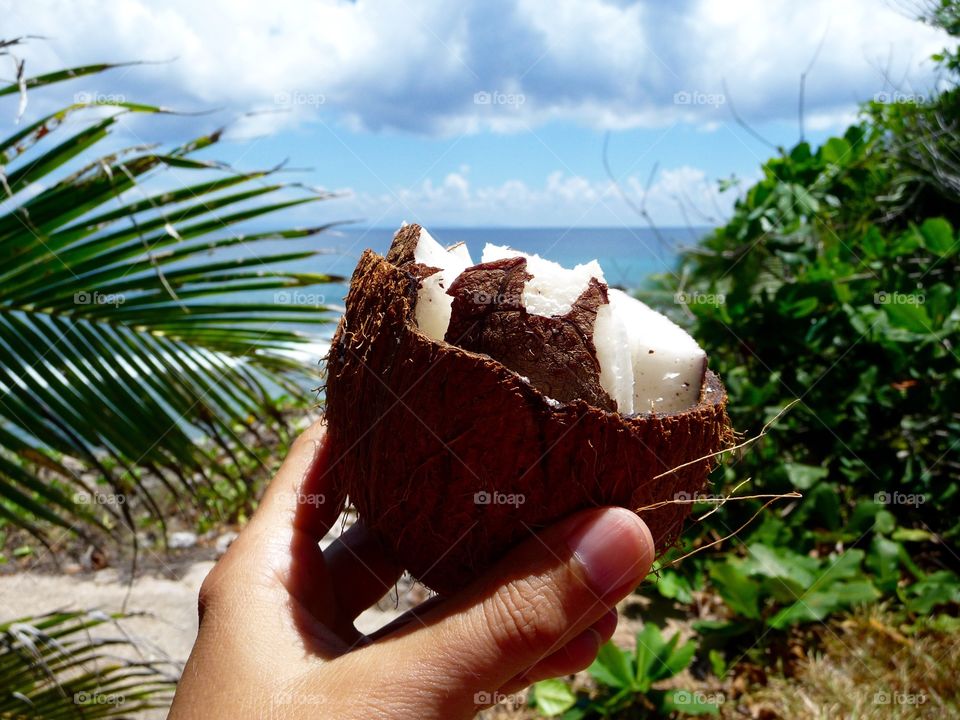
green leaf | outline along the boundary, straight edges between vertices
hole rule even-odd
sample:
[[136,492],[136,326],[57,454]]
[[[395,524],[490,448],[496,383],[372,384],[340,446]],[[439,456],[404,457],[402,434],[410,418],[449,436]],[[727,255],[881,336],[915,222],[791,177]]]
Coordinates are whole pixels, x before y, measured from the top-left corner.
[[903,547],[898,543],[878,535],[874,537],[871,543],[870,552],[867,558],[867,566],[877,577],[877,583],[880,588],[888,592],[895,589],[900,576],[900,567],[899,558]]
[[700,635],[726,639],[739,637],[756,631],[756,624],[751,621],[709,620],[697,620],[692,623],[692,628]]
[[883,257],[888,249],[888,245],[879,229],[875,226],[871,225],[864,234],[862,241],[863,246],[869,256],[874,257]]
[[[918,334],[930,334],[932,330],[932,323],[926,312],[925,308],[920,304],[908,302],[883,304],[884,310],[893,325]],[[920,297],[918,296],[904,296],[908,297]]]
[[884,509],[877,512],[875,516],[873,530],[879,534],[890,534],[896,529],[896,519],[894,515],[887,510]]
[[851,145],[845,139],[836,137],[831,137],[820,147],[820,152],[823,159],[826,163],[841,165],[850,158]]
[[723,651],[718,649],[711,649],[708,653],[708,659],[713,673],[717,678],[724,679],[728,671],[727,659]]
[[669,570],[663,570],[656,582],[656,588],[660,595],[669,599],[674,599],[681,603],[688,603],[693,601],[692,588],[689,581],[684,577],[675,571]]
[[928,531],[916,528],[898,528],[891,534],[891,539],[898,542],[932,542],[936,537]]
[[[271,252],[277,242],[312,237],[332,225],[247,233],[240,224],[330,197],[282,183],[262,184],[267,172],[238,173],[225,165],[188,156],[218,142],[218,131],[156,153],[146,146],[98,151],[121,113],[167,111],[135,103],[114,103],[119,112],[64,136],[65,120],[83,105],[73,102],[0,140],[0,165],[6,181],[7,201],[0,223],[0,453],[0,522],[12,521],[38,536],[55,524],[79,533],[88,528],[117,533],[128,520],[118,505],[89,506],[73,499],[88,496],[90,475],[110,496],[137,501],[138,520],[149,514],[162,525],[174,503],[193,516],[214,517],[250,500],[252,469],[261,466],[262,445],[245,437],[287,436],[285,419],[277,407],[280,397],[309,398],[317,384],[315,364],[295,359],[291,351],[320,337],[302,329],[332,322],[335,309],[320,302],[276,303],[250,293],[279,288],[304,288],[342,280],[319,272],[292,272],[279,269],[320,251]],[[27,81],[31,88],[114,67],[102,65],[52,73]],[[177,189],[148,195],[139,184],[145,175],[160,179],[175,166]],[[40,182],[46,187],[36,195],[24,191]],[[216,211],[236,204],[228,215]],[[0,94],[20,92],[9,85]],[[235,253],[242,242],[248,252]]]
[[861,548],[851,548],[837,556],[830,556],[824,561],[827,567],[826,571],[816,580],[816,586],[822,586],[827,585],[837,580],[853,578],[861,575],[861,567],[866,554]]
[[802,490],[809,490],[816,483],[829,475],[829,470],[826,468],[798,463],[784,463],[783,466],[792,485],[796,488]]
[[876,600],[880,596],[875,587],[867,580],[848,581],[831,584],[828,590],[811,592],[792,605],[786,607],[769,619],[768,624],[775,629],[783,629],[794,624],[822,620],[837,610]]
[[[125,657],[142,658],[146,650],[133,640],[120,623],[124,616],[111,616],[97,612],[65,612],[30,618],[17,618],[0,624],[0,684],[4,691],[0,696],[0,717],[63,718],[119,718],[143,715],[152,709],[168,708],[176,681],[176,668],[172,662],[120,659]],[[94,637],[89,630],[101,627]]]
[[[116,63],[112,64],[104,63],[75,67],[28,78],[23,81],[27,89],[39,87],[69,80],[88,75],[98,74],[114,68],[125,67],[142,64],[138,62],[130,62],[126,63]],[[17,84],[12,84],[0,87],[0,96],[19,93],[20,89]]]
[[760,615],[758,585],[747,576],[734,561],[729,560],[711,563],[709,567],[709,575],[714,584],[724,601],[737,615],[750,619],[759,619]]
[[960,241],[955,238],[951,224],[944,217],[927,218],[920,227],[920,233],[923,239],[925,247],[936,255],[943,257],[953,253]]
[[539,712],[548,717],[553,717],[561,714],[573,707],[577,698],[568,684],[560,679],[549,679],[533,684],[532,693],[535,707]]
[[782,308],[784,313],[795,318],[802,318],[807,316],[816,311],[819,305],[818,299],[814,297],[807,297],[791,302],[783,303]]
[[795,202],[804,213],[811,215],[816,214],[820,208],[819,202],[807,189],[800,185],[793,185],[792,188],[794,194]]
[[745,566],[750,572],[767,577],[790,581],[802,588],[807,588],[813,583],[818,564],[815,559],[793,552],[787,548],[779,547],[774,548],[760,543],[752,543],[748,546],[749,556],[745,562]]
[[953,573],[949,571],[938,571],[915,583],[904,592],[907,597],[906,607],[911,612],[924,615],[930,614],[934,608],[952,604],[956,605],[960,604],[960,579]]
[[633,668],[628,654],[616,646],[611,640],[600,647],[597,657],[588,669],[589,673],[599,682],[613,688],[629,689],[634,687],[634,677]]
[[634,676],[636,689],[642,692],[649,690],[652,683],[656,678],[659,671],[658,660],[665,647],[665,643],[658,627],[651,622],[647,622],[636,635],[635,654],[635,669]]
[[[678,674],[689,665],[697,651],[697,642],[691,639],[673,650],[666,659],[664,663],[668,672],[664,677],[671,677]],[[673,636],[678,638],[678,635]]]
[[719,715],[719,705],[715,702],[707,701],[707,693],[676,689],[666,690],[661,708],[666,713],[674,712],[686,715],[706,715],[715,716]]

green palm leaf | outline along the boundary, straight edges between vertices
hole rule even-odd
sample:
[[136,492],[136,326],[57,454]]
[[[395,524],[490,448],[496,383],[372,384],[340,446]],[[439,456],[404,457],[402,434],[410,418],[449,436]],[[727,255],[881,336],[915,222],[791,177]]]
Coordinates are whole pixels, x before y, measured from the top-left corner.
[[[303,249],[305,241],[333,225],[241,233],[242,223],[332,196],[268,178],[274,171],[240,173],[223,164],[195,157],[222,139],[218,131],[166,151],[140,147],[97,153],[123,114],[168,112],[158,107],[117,102],[82,128],[64,120],[80,116],[86,106],[74,103],[0,139],[0,516],[42,537],[50,524],[81,532],[94,526],[113,532],[133,525],[129,500],[163,522],[164,507],[213,508],[224,494],[244,496],[250,484],[243,470],[260,464],[259,450],[240,441],[241,435],[283,430],[278,395],[300,395],[318,380],[289,350],[312,339],[302,329],[331,323],[335,309],[322,304],[284,301],[293,290],[342,280],[322,273],[283,270],[323,252],[320,248]],[[0,97],[109,68],[99,65],[52,73],[0,87]],[[150,192],[143,183],[174,179],[177,186]],[[211,460],[211,451],[232,459],[229,467]],[[91,504],[104,495],[113,502]],[[294,249],[278,247],[299,240]]]
[[[142,658],[142,649],[119,626],[120,615],[109,615],[99,612],[57,612],[35,618],[24,618],[0,624],[0,717],[49,720],[53,718],[111,718],[130,717],[147,710],[168,707],[179,669],[170,661],[156,662]],[[115,623],[117,636],[102,631]]]

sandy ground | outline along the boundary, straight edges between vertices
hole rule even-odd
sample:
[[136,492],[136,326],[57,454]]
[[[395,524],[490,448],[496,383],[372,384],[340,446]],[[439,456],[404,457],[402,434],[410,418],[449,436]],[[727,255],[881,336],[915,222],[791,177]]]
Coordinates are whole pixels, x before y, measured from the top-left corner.
[[[212,561],[192,563],[178,580],[152,576],[139,577],[132,586],[127,604],[127,612],[146,614],[124,620],[123,626],[133,635],[169,658],[182,662],[186,660],[197,632],[197,596],[201,583],[213,565]],[[120,580],[115,569],[105,569],[86,577],[25,573],[0,577],[0,606],[4,620],[62,610],[100,609],[108,613],[122,608],[128,589]],[[386,597],[379,607],[371,608],[358,619],[357,628],[368,633],[394,619],[400,612]]]
[[[197,599],[200,586],[215,562],[213,558],[225,551],[226,543],[214,551],[213,542],[201,542],[198,546],[179,554],[163,555],[145,551],[140,570],[132,586],[128,586],[125,568],[109,567],[95,571],[82,571],[78,565],[66,572],[56,572],[47,564],[39,563],[39,569],[0,575],[0,619],[5,621],[63,610],[99,610],[109,614],[124,610],[131,615],[116,625],[102,625],[91,634],[101,637],[116,637],[121,633],[136,641],[140,656],[131,648],[122,648],[118,655],[166,664],[170,674],[176,674],[188,657],[197,632]],[[356,625],[361,632],[373,632],[428,597],[427,589],[405,576],[379,603],[358,618]],[[621,604],[621,619],[615,638],[627,646],[638,626],[635,602],[628,600]],[[325,547],[350,526],[352,518],[344,516],[320,545]],[[166,717],[166,710],[139,714],[142,720]],[[519,694],[515,706],[524,707],[524,695]],[[527,717],[521,709],[519,716],[508,712],[507,717]],[[500,717],[498,710],[481,717]]]
[[[188,657],[197,632],[197,599],[200,585],[214,564],[213,559],[192,562],[160,563],[157,568],[140,574],[129,588],[116,568],[76,574],[25,571],[0,576],[0,619],[5,621],[62,610],[100,610],[107,613],[119,612],[126,605],[126,611],[134,616],[123,619],[119,626],[105,625],[95,630],[94,635],[117,637],[118,629],[137,641],[143,659],[154,661],[170,660],[181,665]],[[356,625],[363,632],[370,632],[384,625],[421,600],[424,590],[404,578],[396,589],[358,619]],[[343,527],[338,523],[334,532],[321,545],[328,545]],[[166,712],[144,714],[148,718],[164,718]],[[176,673],[178,668],[171,664],[170,671]]]

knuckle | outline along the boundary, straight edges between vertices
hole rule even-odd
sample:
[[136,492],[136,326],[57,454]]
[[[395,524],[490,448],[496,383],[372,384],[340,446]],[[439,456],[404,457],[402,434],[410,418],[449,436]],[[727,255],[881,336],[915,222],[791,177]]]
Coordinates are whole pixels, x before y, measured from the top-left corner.
[[315,422],[300,434],[295,441],[295,445],[310,445],[324,440],[326,433],[326,424],[324,420],[320,420]]
[[549,585],[538,578],[510,582],[498,588],[483,604],[485,621],[494,642],[504,653],[535,652],[546,642],[552,642],[554,635],[559,631],[556,608],[558,598]]
[[198,595],[198,614],[201,624],[205,616],[217,607],[222,604],[225,590],[226,576],[222,564],[218,562],[206,576],[201,584]]

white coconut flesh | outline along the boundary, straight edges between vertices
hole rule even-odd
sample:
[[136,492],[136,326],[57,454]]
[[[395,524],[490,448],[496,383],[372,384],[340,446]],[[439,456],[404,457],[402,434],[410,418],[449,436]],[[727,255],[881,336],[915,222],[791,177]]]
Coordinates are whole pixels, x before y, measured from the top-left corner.
[[419,328],[430,337],[442,341],[450,322],[453,298],[446,294],[446,290],[457,276],[473,264],[468,248],[462,243],[446,248],[439,244],[425,229],[421,229],[414,255],[415,262],[431,267],[440,268],[439,272],[433,274],[423,280],[419,291],[415,312],[415,319]]
[[[691,336],[665,316],[620,290],[610,288],[607,302],[598,309],[593,338],[600,370],[600,385],[617,404],[618,412],[626,415],[649,412],[669,413],[682,411],[698,404],[707,356]],[[505,246],[486,244],[481,259],[483,263],[519,257],[527,258],[527,273],[533,277],[525,283],[522,304],[528,313],[549,317],[567,314],[576,300],[588,287],[592,278],[605,283],[603,272],[597,260],[570,269],[536,255],[523,253]],[[450,321],[453,298],[445,293],[458,275],[474,264],[464,243],[445,248],[422,229],[414,256],[415,261],[441,270],[423,280],[418,296],[415,317],[418,327],[433,340],[443,341]]]

